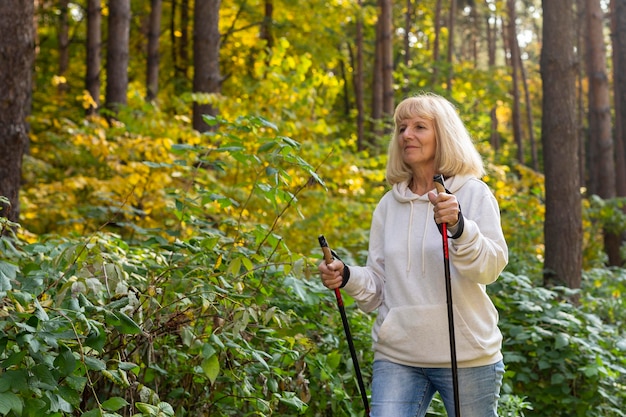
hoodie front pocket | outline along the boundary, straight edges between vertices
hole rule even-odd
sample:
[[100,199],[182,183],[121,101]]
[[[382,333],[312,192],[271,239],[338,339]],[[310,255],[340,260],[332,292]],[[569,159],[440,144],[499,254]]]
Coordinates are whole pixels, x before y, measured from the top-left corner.
[[[392,360],[407,364],[419,364],[433,366],[450,366],[450,344],[447,305],[433,305],[431,306],[407,306],[394,308],[389,311],[375,337],[375,349]],[[457,311],[455,315],[457,361],[461,362],[474,360],[482,356],[492,354],[484,349],[472,335],[472,331],[467,326],[464,320],[460,319]]]

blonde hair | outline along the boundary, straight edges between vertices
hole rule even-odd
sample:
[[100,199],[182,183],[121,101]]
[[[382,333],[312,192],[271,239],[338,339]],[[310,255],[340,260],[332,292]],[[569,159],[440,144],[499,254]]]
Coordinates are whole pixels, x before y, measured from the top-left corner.
[[425,93],[404,99],[397,105],[394,115],[394,131],[388,149],[388,159],[386,173],[387,182],[392,185],[411,179],[413,174],[411,168],[403,161],[401,146],[399,142],[399,127],[403,121],[418,116],[432,121],[434,126],[436,141],[435,162],[436,172],[448,177],[455,175],[472,175],[480,179],[485,173],[482,158],[476,149],[469,134],[456,109],[447,99],[432,93]]

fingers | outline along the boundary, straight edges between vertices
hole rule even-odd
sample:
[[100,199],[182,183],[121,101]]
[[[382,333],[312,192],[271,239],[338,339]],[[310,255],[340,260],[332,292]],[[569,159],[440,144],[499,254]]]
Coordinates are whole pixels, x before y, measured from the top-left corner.
[[436,194],[432,192],[429,195],[429,199],[433,205],[434,217],[437,224],[445,223],[453,227],[458,222],[460,210],[458,202],[455,196],[451,194],[443,193]]
[[322,282],[327,288],[332,289],[339,288],[341,285],[343,280],[342,273],[343,275],[344,263],[338,260],[334,260],[331,264],[327,264],[323,261],[319,264],[318,269],[320,271]]

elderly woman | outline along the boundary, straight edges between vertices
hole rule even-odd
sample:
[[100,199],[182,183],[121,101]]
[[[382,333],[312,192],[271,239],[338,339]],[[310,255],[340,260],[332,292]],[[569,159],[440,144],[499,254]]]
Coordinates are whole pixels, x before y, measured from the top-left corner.
[[[497,416],[497,404],[504,371],[501,350],[502,336],[498,328],[498,313],[486,292],[486,286],[496,280],[508,262],[508,249],[501,229],[499,208],[496,199],[481,178],[484,174],[482,160],[455,108],[448,100],[433,94],[423,94],[405,99],[397,106],[394,116],[395,129],[389,145],[386,178],[392,189],[382,197],[373,214],[370,234],[368,258],[365,266],[348,266],[339,260],[319,265],[322,281],[330,290],[341,286],[365,312],[379,311],[372,331],[374,355],[371,408],[371,417],[405,417],[424,416],[435,393],[439,391],[449,415],[455,415],[441,232],[439,225],[447,224],[451,283],[454,299],[454,318],[459,388],[459,405],[464,417],[480,417]],[[446,192],[436,193],[433,179],[439,173],[445,178]]]

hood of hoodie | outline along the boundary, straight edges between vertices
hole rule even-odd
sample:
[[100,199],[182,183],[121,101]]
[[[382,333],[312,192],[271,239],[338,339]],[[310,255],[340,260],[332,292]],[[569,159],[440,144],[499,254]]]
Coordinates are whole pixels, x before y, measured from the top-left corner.
[[[428,201],[428,194],[420,195],[414,194],[409,188],[409,181],[404,181],[396,184],[392,188],[392,192],[395,199],[399,202],[404,202],[408,203],[412,201],[421,200]],[[467,175],[457,175],[445,179],[444,182],[445,187],[453,194],[457,191],[468,181],[474,177]]]
[[[414,203],[419,204],[428,204],[428,216],[433,215],[432,210],[432,205],[429,200],[428,193],[421,195],[414,194],[410,189],[408,185],[410,181],[404,181],[394,185],[392,189],[392,193],[396,201],[400,203],[408,203],[410,206],[410,212],[407,231],[408,234],[413,229],[414,213]],[[460,175],[447,178],[443,181],[447,190],[454,194],[458,190],[468,181],[474,177],[466,175]],[[425,249],[425,241],[421,245],[422,249],[421,254],[422,275],[425,275],[426,256]],[[430,222],[426,221],[424,224],[424,229],[422,234],[424,241],[427,235],[427,228],[436,226]],[[411,242],[411,237],[406,237],[407,245],[406,251],[408,255],[412,253]],[[406,272],[410,271],[412,267],[412,256],[407,256]]]

